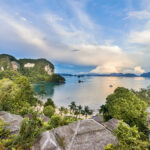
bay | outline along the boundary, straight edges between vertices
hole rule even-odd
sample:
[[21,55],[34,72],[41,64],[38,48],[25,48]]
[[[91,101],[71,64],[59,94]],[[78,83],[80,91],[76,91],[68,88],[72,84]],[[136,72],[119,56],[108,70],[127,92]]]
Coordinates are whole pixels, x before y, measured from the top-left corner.
[[[79,78],[75,76],[69,76],[65,77],[66,81],[66,84],[50,83],[46,82],[38,83],[34,84],[34,89],[37,94],[40,94],[40,86],[43,84],[45,88],[46,93],[43,98],[43,101],[46,101],[47,98],[52,98],[56,105],[59,106],[63,106],[67,107],[72,101],[75,101],[79,106],[79,104],[84,106],[87,105],[91,108],[95,109],[99,108],[102,104],[105,104],[106,98],[109,94],[113,93],[114,90],[118,87],[125,87],[131,89],[139,90],[141,88],[147,88],[150,84],[150,78],[134,77],[135,78],[127,77],[95,77],[93,76],[89,77],[85,77]],[[84,82],[79,83],[78,80],[82,80]]]

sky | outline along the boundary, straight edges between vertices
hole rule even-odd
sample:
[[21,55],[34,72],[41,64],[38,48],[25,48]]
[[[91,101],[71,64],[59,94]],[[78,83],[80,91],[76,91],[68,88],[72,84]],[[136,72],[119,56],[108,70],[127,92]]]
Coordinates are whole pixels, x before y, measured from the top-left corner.
[[150,0],[10,0],[0,0],[0,53],[4,53],[12,55],[18,58],[45,58],[52,62],[55,66],[56,73],[71,73],[75,74],[80,73],[134,73],[139,74],[150,71]]

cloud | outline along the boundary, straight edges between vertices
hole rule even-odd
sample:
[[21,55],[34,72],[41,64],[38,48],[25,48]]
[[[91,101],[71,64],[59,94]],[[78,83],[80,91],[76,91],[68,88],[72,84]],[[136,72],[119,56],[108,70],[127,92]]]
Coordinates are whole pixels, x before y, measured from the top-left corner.
[[150,42],[150,30],[146,30],[144,31],[138,31],[140,32],[136,31],[132,32],[131,31],[129,39],[130,43],[141,44],[148,44],[149,46]]
[[128,13],[128,18],[133,18],[141,20],[146,19],[150,19],[150,12],[147,10],[144,10],[140,11],[132,11]]
[[[138,51],[130,52],[126,51],[121,44],[119,36],[117,42],[113,39],[105,39],[101,30],[102,26],[95,21],[87,11],[86,6],[89,1],[87,0],[80,1],[78,0],[64,0],[66,11],[62,8],[58,10],[63,12],[63,13],[55,11],[55,9],[44,9],[45,7],[41,10],[36,11],[32,11],[25,6],[29,5],[21,5],[21,9],[18,4],[14,7],[8,6],[7,9],[3,9],[1,4],[0,11],[0,23],[1,21],[0,35],[1,43],[8,43],[3,46],[7,49],[11,48],[15,51],[20,51],[25,58],[27,52],[32,54],[32,56],[35,55],[38,57],[45,57],[53,61],[89,66],[97,66],[91,72],[95,73],[128,72],[135,72],[139,73],[144,71],[143,67],[147,67],[150,63],[146,63],[149,55],[145,55],[142,51]],[[145,29],[143,26],[143,30],[136,30],[136,28],[131,29],[130,33],[124,33],[129,35],[123,43],[126,43],[127,47],[133,47],[132,43],[133,44],[149,45],[150,41],[150,29]],[[132,11],[127,14],[131,19],[135,18],[140,20],[143,19],[149,19],[150,15],[149,10],[143,11]],[[135,49],[139,46],[134,45]],[[27,10],[29,11],[27,14]]]
[[140,67],[142,66],[137,66],[134,68],[134,72],[138,74],[144,73],[146,71]]

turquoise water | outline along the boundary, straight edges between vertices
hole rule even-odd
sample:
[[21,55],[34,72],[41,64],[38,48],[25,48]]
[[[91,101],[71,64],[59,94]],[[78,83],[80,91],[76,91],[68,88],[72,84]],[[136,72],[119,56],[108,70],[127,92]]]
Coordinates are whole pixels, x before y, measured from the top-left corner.
[[[74,77],[65,77],[66,79],[66,83],[64,84],[46,83],[38,83],[34,85],[35,92],[39,94],[40,85],[42,84],[46,85],[45,86],[46,95],[43,97],[43,101],[48,97],[52,98],[57,106],[67,106],[71,103],[70,102],[74,101],[79,105],[87,105],[94,109],[99,108],[100,105],[105,104],[106,97],[110,94],[113,93],[114,89],[121,86],[131,89],[131,88],[137,90],[141,88],[145,88],[149,86],[150,84],[150,78],[144,78],[138,77],[134,78],[120,77],[84,77],[80,78],[76,77],[72,76]],[[78,83],[78,80],[81,80],[85,82]],[[114,85],[111,88],[110,85]]]

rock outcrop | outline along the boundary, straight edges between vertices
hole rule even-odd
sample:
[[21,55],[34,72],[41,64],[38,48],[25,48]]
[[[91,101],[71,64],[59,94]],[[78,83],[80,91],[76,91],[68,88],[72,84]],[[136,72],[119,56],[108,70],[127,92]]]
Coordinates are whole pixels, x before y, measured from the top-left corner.
[[11,133],[18,134],[20,129],[21,123],[23,119],[22,117],[18,115],[12,114],[9,113],[4,111],[0,111],[0,119],[4,120],[4,123],[9,124],[7,125],[9,126],[5,127],[9,129]]
[[91,118],[101,124],[105,121],[103,121],[103,116],[94,116]]
[[104,147],[108,144],[113,143],[117,143],[117,140],[110,130],[109,130],[103,125],[99,123],[92,119],[87,119],[89,120],[84,120],[77,122],[72,123],[66,126],[61,127],[54,129],[53,130],[44,132],[41,137],[35,144],[32,148],[32,150],[77,150],[104,150]]
[[104,123],[103,122],[104,127],[113,132],[114,129],[118,129],[117,128],[119,124],[119,120],[113,118],[108,121]]

